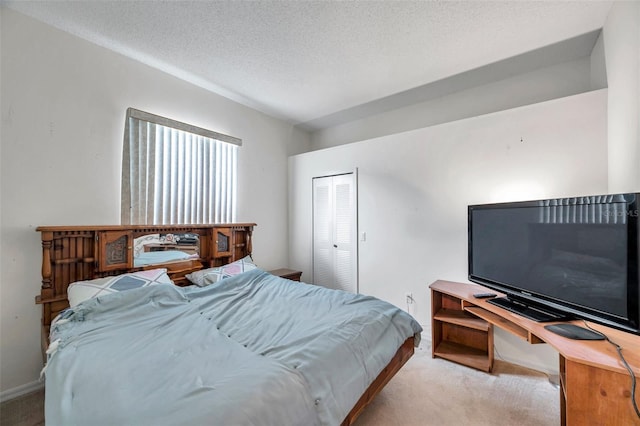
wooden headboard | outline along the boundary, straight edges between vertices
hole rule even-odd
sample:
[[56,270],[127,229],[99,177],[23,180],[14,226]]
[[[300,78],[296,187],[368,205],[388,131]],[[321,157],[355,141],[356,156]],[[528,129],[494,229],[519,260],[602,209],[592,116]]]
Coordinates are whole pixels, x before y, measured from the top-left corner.
[[36,296],[36,303],[42,305],[43,342],[48,338],[48,328],[57,314],[69,306],[67,298],[67,286],[75,281],[86,280],[147,269],[151,266],[135,267],[133,259],[134,239],[151,234],[173,235],[194,234],[198,236],[199,244],[198,251],[199,259],[153,265],[153,267],[167,267],[169,275],[177,285],[187,285],[185,274],[203,268],[227,264],[252,254],[252,233],[255,223],[235,223],[233,224],[187,225],[162,225],[158,226],[142,225],[114,226],[40,226],[36,230],[41,233],[42,247],[42,283],[40,295]]

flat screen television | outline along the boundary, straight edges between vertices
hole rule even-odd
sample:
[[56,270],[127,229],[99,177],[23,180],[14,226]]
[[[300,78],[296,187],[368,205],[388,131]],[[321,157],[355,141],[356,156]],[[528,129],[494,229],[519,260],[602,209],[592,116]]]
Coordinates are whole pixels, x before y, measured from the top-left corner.
[[506,298],[491,299],[493,303],[536,320],[541,321],[576,318],[588,320],[640,335],[639,225],[639,207],[640,193],[622,194],[553,199],[468,206],[468,264],[469,280],[506,294]]

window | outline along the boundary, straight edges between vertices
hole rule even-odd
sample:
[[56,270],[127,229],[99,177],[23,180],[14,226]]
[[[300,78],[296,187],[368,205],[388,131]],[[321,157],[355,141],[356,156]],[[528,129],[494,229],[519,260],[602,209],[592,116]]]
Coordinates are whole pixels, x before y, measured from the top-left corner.
[[130,108],[126,116],[123,156],[121,201],[121,224],[189,224],[234,222],[236,213],[237,155],[241,140],[236,138]]

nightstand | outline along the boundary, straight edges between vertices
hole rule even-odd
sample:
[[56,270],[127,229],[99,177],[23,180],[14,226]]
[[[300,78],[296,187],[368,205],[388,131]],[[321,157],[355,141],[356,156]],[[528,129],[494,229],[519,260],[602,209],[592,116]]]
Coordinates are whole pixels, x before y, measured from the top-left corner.
[[299,282],[301,278],[302,272],[300,271],[284,268],[279,268],[281,269],[277,269],[268,271],[266,271],[273,275],[279,276],[280,277]]

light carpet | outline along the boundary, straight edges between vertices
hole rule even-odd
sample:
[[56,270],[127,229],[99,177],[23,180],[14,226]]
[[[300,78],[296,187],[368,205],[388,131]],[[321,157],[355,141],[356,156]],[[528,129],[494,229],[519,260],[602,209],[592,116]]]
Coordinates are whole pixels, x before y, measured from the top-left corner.
[[501,361],[495,361],[492,373],[487,373],[440,359],[432,359],[430,342],[425,342],[414,355],[363,412],[354,426],[413,426],[444,425],[539,426],[560,424],[560,399],[558,387],[552,384],[545,374]]

